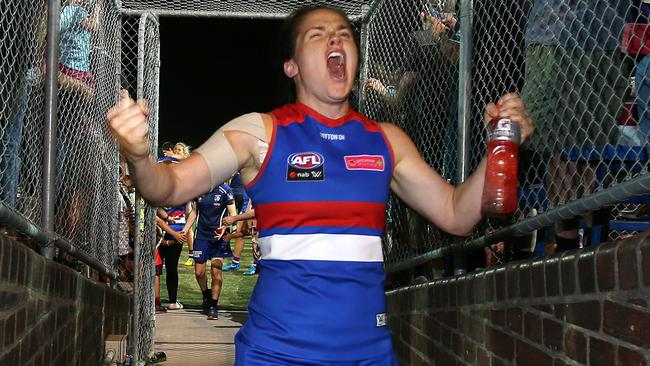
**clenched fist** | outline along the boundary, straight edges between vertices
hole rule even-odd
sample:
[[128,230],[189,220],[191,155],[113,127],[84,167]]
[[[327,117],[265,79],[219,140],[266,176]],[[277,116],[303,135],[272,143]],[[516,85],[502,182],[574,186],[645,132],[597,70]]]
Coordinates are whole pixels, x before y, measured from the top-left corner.
[[120,148],[120,152],[125,156],[128,161],[133,162],[148,158],[149,154],[148,129],[149,131],[148,121],[149,109],[145,100],[140,100],[137,102],[130,98],[126,89],[120,92],[120,100],[117,105],[110,109],[107,115],[107,119],[110,131],[117,139]]

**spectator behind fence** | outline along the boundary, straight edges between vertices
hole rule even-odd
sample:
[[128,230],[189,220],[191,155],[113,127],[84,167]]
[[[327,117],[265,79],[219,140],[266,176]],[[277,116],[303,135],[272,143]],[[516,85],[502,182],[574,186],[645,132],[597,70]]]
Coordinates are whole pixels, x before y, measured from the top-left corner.
[[[622,0],[579,0],[568,2],[561,0],[535,0],[529,15],[525,36],[526,46],[525,85],[522,92],[522,97],[530,109],[538,131],[523,148],[529,148],[549,156],[547,185],[550,202],[554,207],[592,192],[595,187],[595,167],[584,161],[574,161],[561,157],[562,150],[574,147],[594,148],[616,141],[616,126],[627,85],[628,69],[623,55],[619,50],[619,43],[629,2]],[[558,251],[579,248],[577,218],[556,224],[556,243]]]
[[134,267],[133,243],[135,226],[135,210],[133,198],[130,193],[132,189],[132,181],[125,171],[125,166],[120,165],[120,174],[118,184],[119,197],[118,230],[118,268],[120,272],[120,281],[125,282],[133,282],[132,274]]
[[8,123],[4,124],[5,114],[0,115],[0,120],[4,121],[0,126],[1,135],[0,140],[0,200],[9,207],[16,208],[23,157],[21,153],[25,125],[34,118],[31,111],[37,111],[38,107],[34,108],[32,104],[37,93],[41,91],[39,87],[42,82],[45,71],[44,66],[45,43],[47,32],[47,2],[39,2],[40,6],[36,15],[25,19],[16,18],[7,25],[18,27],[14,29],[5,29],[8,33],[16,35],[15,41],[18,45],[15,59],[20,61],[20,66],[16,81],[11,85],[12,78],[7,75],[3,75],[6,87],[12,87],[8,103],[3,109],[9,112],[7,119]]
[[[155,204],[178,204],[208,191],[239,170],[256,211],[260,232],[260,274],[249,303],[249,317],[236,336],[236,365],[311,364],[397,365],[386,314],[385,277],[381,239],[390,187],[407,204],[443,230],[458,235],[468,235],[481,218],[480,201],[485,173],[485,162],[481,163],[474,174],[458,187],[451,186],[424,161],[408,136],[393,124],[375,122],[349,108],[348,98],[357,71],[359,56],[350,21],[342,10],[324,4],[299,7],[286,20],[283,28],[282,69],[296,88],[297,101],[266,114],[250,112],[226,124],[188,158],[176,164],[155,164],[150,156],[146,129],[148,110],[144,103],[124,98],[107,115],[108,122],[119,141],[121,150],[127,157],[140,192]],[[527,110],[518,95],[508,94],[485,107],[485,120],[499,116],[508,117],[521,126],[524,140],[534,129]]]
[[86,100],[90,100],[94,92],[96,82],[90,66],[91,32],[98,29],[101,11],[101,6],[98,2],[93,5],[89,0],[67,0],[61,11],[60,20],[60,57],[58,66],[60,73],[60,82],[63,87],[80,92]]

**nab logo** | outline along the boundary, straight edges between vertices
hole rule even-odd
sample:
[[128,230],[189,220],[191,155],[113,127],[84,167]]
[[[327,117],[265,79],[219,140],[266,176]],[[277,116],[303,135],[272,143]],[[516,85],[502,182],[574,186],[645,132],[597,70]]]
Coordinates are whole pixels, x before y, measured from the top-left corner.
[[295,153],[289,156],[288,160],[288,164],[292,167],[305,170],[310,169],[314,169],[319,167],[323,165],[324,158],[320,154],[313,152],[304,152],[300,153]]

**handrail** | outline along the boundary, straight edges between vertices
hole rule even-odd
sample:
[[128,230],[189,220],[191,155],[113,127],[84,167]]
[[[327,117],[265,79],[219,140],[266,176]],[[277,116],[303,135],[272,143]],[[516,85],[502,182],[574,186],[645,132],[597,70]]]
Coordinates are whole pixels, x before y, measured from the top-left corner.
[[461,253],[476,250],[504,240],[512,236],[520,236],[550,225],[556,222],[574,217],[597,209],[604,206],[611,205],[637,195],[650,193],[650,174],[646,173],[630,180],[583,198],[577,199],[557,208],[523,220],[513,225],[497,230],[489,235],[482,236],[478,238],[432,250],[428,252],[397,263],[386,266],[386,273],[392,273],[402,271],[425,263],[431,260],[455,253]]
[[42,246],[47,246],[51,244],[67,252],[74,257],[96,270],[102,275],[105,275],[113,280],[117,280],[119,276],[115,270],[109,268],[97,260],[86,253],[79,250],[57,234],[49,234],[36,225],[5,205],[4,203],[0,202],[0,222],[2,222],[7,226],[13,228],[29,237]]

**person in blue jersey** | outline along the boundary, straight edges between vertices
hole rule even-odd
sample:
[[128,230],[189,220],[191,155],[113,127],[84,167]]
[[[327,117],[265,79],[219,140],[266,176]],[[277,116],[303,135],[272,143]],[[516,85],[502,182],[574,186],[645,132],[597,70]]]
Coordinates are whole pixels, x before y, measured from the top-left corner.
[[255,220],[255,211],[251,206],[247,211],[234,216],[228,216],[223,218],[223,224],[227,226],[237,224],[238,231],[224,235],[224,240],[228,241],[232,239],[242,238],[246,235],[251,236],[252,246],[253,262],[245,272],[243,272],[243,275],[248,276],[258,274],[259,250],[257,246],[257,240]]
[[[240,174],[236,173],[230,181],[230,186],[233,192],[235,199],[236,210],[238,214],[242,214],[247,211],[249,204],[249,198],[243,186]],[[243,235],[234,235],[235,245],[232,261],[223,267],[223,271],[240,271],[240,257],[244,247],[244,240]],[[236,233],[242,234],[242,222],[236,222]]]
[[[385,211],[390,189],[415,210],[442,229],[456,235],[468,235],[481,218],[480,204],[485,172],[485,162],[481,163],[471,177],[457,187],[450,185],[423,160],[410,138],[394,124],[373,122],[349,107],[348,98],[358,70],[359,52],[349,20],[341,10],[325,5],[311,5],[297,9],[285,21],[284,31],[287,47],[283,51],[283,72],[295,85],[297,101],[267,113],[250,113],[235,119],[219,129],[187,159],[170,166],[155,165],[149,155],[146,102],[123,98],[107,115],[108,126],[117,139],[143,196],[154,204],[179,203],[205,193],[238,170],[255,207],[261,255],[259,276],[249,303],[249,318],[236,336],[236,365],[397,365],[387,321],[381,237],[385,222]],[[527,138],[534,129],[532,120],[519,95],[506,93],[497,103],[487,104],[485,111],[486,120],[499,115],[510,118],[521,126],[523,139]]]
[[[178,271],[178,265],[183,243],[187,242],[187,234],[190,230],[196,218],[196,210],[193,209],[193,205],[191,200],[178,205],[158,208],[157,213],[156,222],[157,226],[163,230],[164,234],[158,246],[158,254],[165,265],[166,279],[169,302],[167,310],[180,310],[184,306],[177,300],[178,284],[179,280]],[[170,165],[175,165],[177,162],[174,158],[164,157],[157,160],[159,165],[163,166]]]
[[[210,320],[218,319],[218,302],[223,282],[222,273],[223,262],[224,258],[232,257],[230,246],[221,236],[215,233],[221,227],[223,218],[227,215],[236,215],[234,196],[230,187],[225,183],[221,183],[207,193],[197,197],[198,220],[194,244],[195,275],[203,296],[203,310]],[[211,262],[211,287],[207,286],[206,263],[209,258]]]

